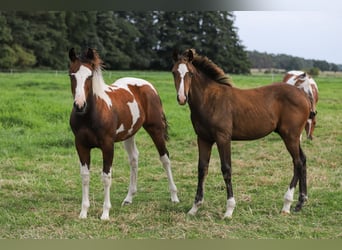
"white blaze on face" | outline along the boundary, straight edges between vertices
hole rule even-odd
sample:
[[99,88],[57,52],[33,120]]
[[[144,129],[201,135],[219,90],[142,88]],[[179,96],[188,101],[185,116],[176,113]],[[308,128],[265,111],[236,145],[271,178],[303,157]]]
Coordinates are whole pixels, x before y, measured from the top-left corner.
[[311,86],[312,84],[317,86],[314,80],[306,74],[304,77],[299,77],[301,76],[306,73],[302,71],[290,71],[287,73],[291,75],[291,76],[286,82],[286,83],[297,87],[304,90],[305,92],[311,96],[313,96],[312,86]]
[[187,67],[186,64],[182,63],[180,65],[179,63],[178,69],[179,75],[180,73],[181,80],[179,88],[177,95],[180,102],[183,103],[186,101],[186,98],[184,90],[184,78],[187,72],[189,72]]
[[72,73],[71,75],[75,76],[76,82],[75,97],[74,101],[76,105],[80,108],[83,107],[86,101],[85,93],[84,88],[86,79],[92,75],[92,71],[88,68],[82,65],[81,65],[79,69],[76,73]]
[[298,76],[292,75],[286,82],[286,83],[294,86],[296,82],[296,77]]
[[288,71],[290,72],[286,73],[292,76],[286,81],[286,83],[294,86],[296,83],[298,79],[298,75],[299,76],[305,73],[306,72],[301,71],[293,70],[292,71]]

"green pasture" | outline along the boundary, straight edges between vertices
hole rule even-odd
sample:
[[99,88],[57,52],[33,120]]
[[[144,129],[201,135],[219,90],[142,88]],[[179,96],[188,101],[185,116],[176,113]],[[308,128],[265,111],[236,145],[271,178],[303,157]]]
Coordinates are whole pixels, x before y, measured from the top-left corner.
[[[121,143],[116,144],[111,195],[112,206],[109,222],[99,220],[102,211],[103,197],[103,188],[101,180],[102,162],[99,150],[94,150],[92,154],[90,197],[91,206],[86,220],[78,220],[81,204],[81,180],[78,161],[69,124],[69,116],[72,105],[72,100],[67,72],[48,72],[0,74],[0,239],[7,239],[210,239],[342,239],[342,233],[342,135],[341,131],[342,89],[342,78],[316,77],[319,87],[318,119],[313,141],[308,141],[303,136],[302,147],[307,156],[308,172],[308,201],[301,212],[285,216],[280,214],[284,196],[292,175],[292,163],[290,157],[278,135],[272,134],[266,138],[254,141],[232,143],[233,186],[237,205],[231,220],[222,220],[227,201],[216,148],[213,153],[206,183],[205,203],[196,216],[186,215],[194,200],[197,181],[197,153],[196,138],[191,125],[188,106],[178,106],[171,73],[167,72],[104,72],[105,79],[109,84],[119,77],[132,76],[144,78],[152,82],[159,91],[170,126],[168,148],[170,153],[174,178],[179,191],[180,204],[171,204],[166,176],[159,160],[158,154],[147,134],[142,130],[135,136],[140,153],[139,166],[138,192],[131,206],[120,207],[126,194],[129,181],[129,166]],[[281,79],[281,75],[242,76],[232,75],[235,86],[246,88],[259,86]],[[298,189],[294,195],[297,199]]]

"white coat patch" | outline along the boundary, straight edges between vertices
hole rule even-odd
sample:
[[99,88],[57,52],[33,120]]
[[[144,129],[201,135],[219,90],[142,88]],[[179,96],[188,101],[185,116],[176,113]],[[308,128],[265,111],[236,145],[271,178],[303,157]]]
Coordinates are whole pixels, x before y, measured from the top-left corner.
[[133,102],[128,102],[127,104],[129,107],[132,117],[132,123],[131,127],[128,131],[129,134],[131,134],[133,130],[133,128],[138,119],[139,119],[140,115],[140,111],[137,103],[135,99],[134,98]]
[[124,131],[125,129],[123,124],[121,124],[119,128],[116,130],[116,134],[118,134]]
[[117,80],[110,86],[114,88],[115,89],[124,89],[129,92],[133,95],[129,88],[129,84],[131,86],[139,86],[137,87],[145,86],[149,86],[156,94],[157,92],[153,85],[147,81],[143,79],[131,77],[125,77]]

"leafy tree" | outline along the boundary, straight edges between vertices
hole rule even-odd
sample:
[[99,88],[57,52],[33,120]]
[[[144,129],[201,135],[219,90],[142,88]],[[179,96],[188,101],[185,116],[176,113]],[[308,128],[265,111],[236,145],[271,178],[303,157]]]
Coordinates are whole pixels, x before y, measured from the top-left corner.
[[231,13],[223,11],[203,12],[195,12],[179,11],[177,12],[161,12],[158,19],[160,32],[158,46],[159,65],[161,69],[166,69],[170,68],[170,60],[165,62],[165,58],[170,58],[173,48],[178,48],[182,50],[185,48],[194,48],[200,53],[207,56],[220,66],[227,72],[234,73],[249,73],[249,62],[244,48],[238,38],[236,30],[233,26],[234,17]]
[[130,12],[126,13],[126,19],[139,30],[139,36],[135,37],[134,44],[135,42],[135,53],[130,53],[131,59],[131,67],[137,69],[151,69],[151,65],[153,65],[157,58],[157,44],[159,33],[158,23],[158,19],[159,11],[151,11],[147,12]]
[[127,68],[129,65],[130,59],[123,51],[119,49],[117,45],[123,43],[122,39],[119,33],[123,31],[118,26],[118,16],[112,11],[107,12],[98,12],[97,15],[96,25],[97,29],[97,35],[99,38],[99,47],[95,48],[98,49],[102,57],[105,58],[105,64],[106,68],[111,69],[119,69],[123,68],[123,65]]
[[67,32],[67,44],[69,48],[74,47],[78,51],[83,50],[89,47],[95,48],[101,50],[102,46],[99,38],[97,34],[96,20],[97,20],[97,11],[67,11],[65,15],[65,22],[67,29],[66,34]]

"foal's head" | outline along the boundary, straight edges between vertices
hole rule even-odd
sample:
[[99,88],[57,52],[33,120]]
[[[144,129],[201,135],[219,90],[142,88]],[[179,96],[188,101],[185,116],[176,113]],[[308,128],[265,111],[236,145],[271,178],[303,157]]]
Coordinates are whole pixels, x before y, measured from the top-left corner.
[[193,49],[189,49],[184,52],[184,53],[180,55],[177,51],[174,51],[173,55],[174,65],[172,69],[176,91],[177,91],[177,99],[179,104],[182,105],[186,104],[188,97],[190,87],[191,83],[192,77],[196,69],[192,63],[193,60],[195,55],[195,51]]
[[87,101],[89,95],[90,97],[92,90],[92,78],[94,70],[100,67],[102,62],[97,53],[94,49],[89,49],[83,54],[80,57],[76,55],[74,48],[69,50],[69,58],[71,62],[69,68],[69,72],[71,83],[71,89],[74,99],[74,106],[76,113],[81,114],[86,113],[87,109]]

